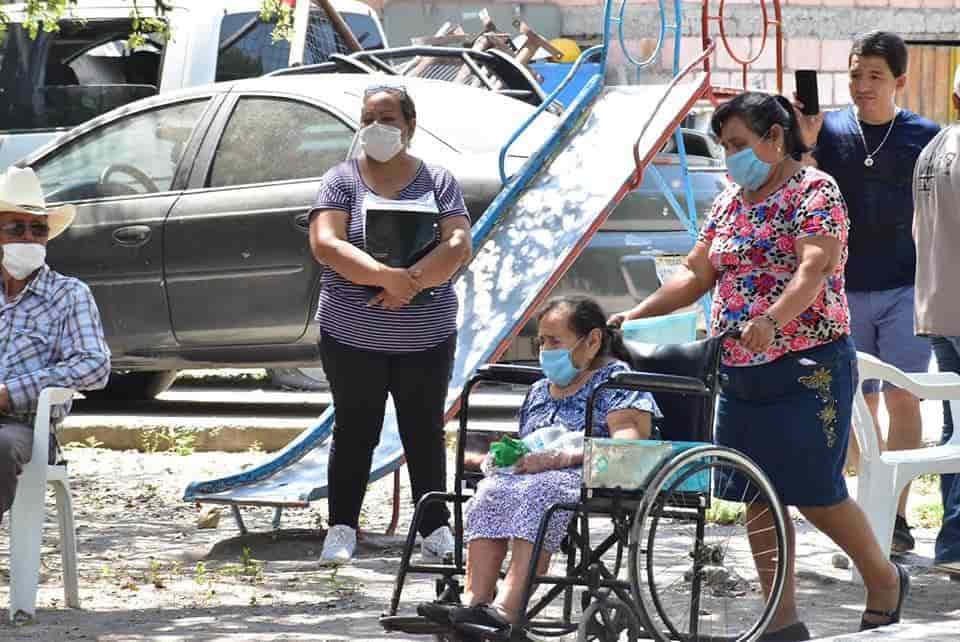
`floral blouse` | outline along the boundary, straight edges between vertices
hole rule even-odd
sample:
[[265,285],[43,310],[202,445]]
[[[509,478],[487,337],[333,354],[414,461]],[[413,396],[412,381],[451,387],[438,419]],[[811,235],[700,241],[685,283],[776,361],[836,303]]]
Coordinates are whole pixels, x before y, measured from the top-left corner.
[[742,188],[734,183],[718,196],[697,240],[709,245],[709,258],[718,274],[712,309],[711,327],[714,335],[743,325],[749,320],[765,312],[781,295],[798,268],[799,260],[795,247],[795,240],[813,236],[826,236],[839,239],[842,245],[841,259],[812,305],[777,331],[773,344],[763,353],[753,353],[734,340],[726,341],[723,362],[730,366],[752,366],[771,362],[787,353],[812,348],[832,341],[849,332],[849,313],[844,287],[844,269],[847,258],[847,240],[849,228],[846,206],[836,183],[830,176],[817,169],[806,167],[792,176],[781,188],[759,203],[744,203]]

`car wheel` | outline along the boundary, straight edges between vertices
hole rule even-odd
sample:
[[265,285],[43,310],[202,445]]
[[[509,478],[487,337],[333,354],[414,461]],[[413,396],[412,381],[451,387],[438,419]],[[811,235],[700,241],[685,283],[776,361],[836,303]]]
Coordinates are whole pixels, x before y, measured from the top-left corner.
[[269,369],[272,384],[277,387],[296,390],[315,391],[325,391],[329,389],[329,385],[322,367],[310,367],[306,368]]
[[148,400],[152,399],[169,388],[177,376],[177,370],[170,370],[166,371],[140,371],[112,372],[105,388],[82,393],[89,399],[104,400]]

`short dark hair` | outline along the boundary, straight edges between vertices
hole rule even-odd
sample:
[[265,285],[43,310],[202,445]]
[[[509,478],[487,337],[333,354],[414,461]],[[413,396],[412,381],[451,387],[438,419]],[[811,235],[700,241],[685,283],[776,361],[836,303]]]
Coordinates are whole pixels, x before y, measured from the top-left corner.
[[861,57],[882,57],[895,78],[906,74],[908,62],[908,50],[905,42],[898,34],[891,32],[878,30],[874,30],[858,35],[853,41],[848,59],[848,67],[854,55]]
[[801,156],[809,150],[802,140],[793,106],[785,97],[759,92],[745,92],[722,104],[712,115],[710,126],[714,136],[719,137],[726,121],[732,117],[739,117],[753,133],[760,137],[765,136],[776,123],[783,128],[785,152],[796,160],[800,160]]
[[536,316],[538,322],[550,312],[561,307],[569,309],[568,327],[579,337],[584,337],[595,329],[600,329],[602,334],[601,346],[597,356],[602,357],[612,356],[616,358],[629,363],[630,356],[623,342],[623,337],[620,329],[607,325],[607,316],[598,302],[591,298],[582,296],[563,296],[553,298],[547,302]]
[[380,93],[387,93],[395,96],[399,99],[402,114],[407,122],[411,122],[416,119],[416,108],[413,100],[406,88],[400,85],[374,85],[365,89],[363,96],[363,103],[371,96]]

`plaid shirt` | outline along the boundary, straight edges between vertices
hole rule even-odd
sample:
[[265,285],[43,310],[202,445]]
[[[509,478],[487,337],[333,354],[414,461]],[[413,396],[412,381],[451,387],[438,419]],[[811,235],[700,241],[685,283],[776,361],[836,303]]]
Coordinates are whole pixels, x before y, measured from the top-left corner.
[[[0,361],[0,380],[9,391],[10,407],[4,414],[31,423],[40,393],[45,387],[58,386],[82,390],[102,388],[106,384],[110,371],[110,353],[104,338],[99,312],[89,288],[81,280],[61,275],[44,265],[15,300],[9,301],[0,287],[0,343],[2,350]],[[71,403],[67,403],[51,409],[52,422],[57,424],[69,412]]]

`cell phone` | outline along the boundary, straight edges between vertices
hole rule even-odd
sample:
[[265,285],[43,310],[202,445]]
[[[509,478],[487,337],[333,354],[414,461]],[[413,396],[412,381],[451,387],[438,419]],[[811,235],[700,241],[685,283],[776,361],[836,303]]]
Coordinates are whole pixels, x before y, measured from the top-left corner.
[[796,70],[795,74],[797,99],[804,105],[802,111],[803,115],[814,115],[820,113],[820,108],[818,95],[817,72],[814,70]]

